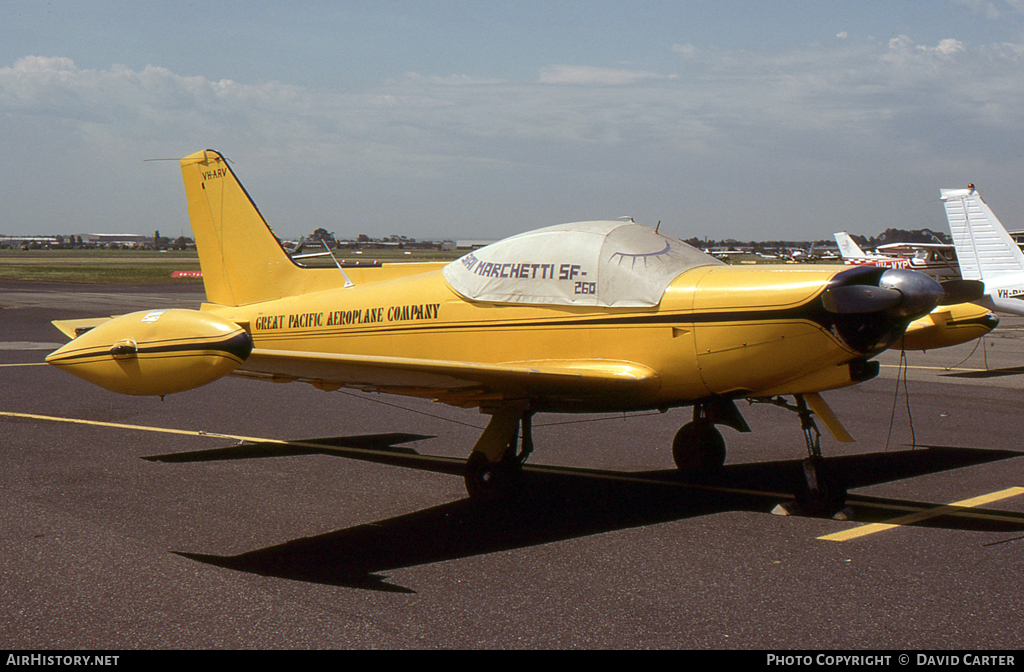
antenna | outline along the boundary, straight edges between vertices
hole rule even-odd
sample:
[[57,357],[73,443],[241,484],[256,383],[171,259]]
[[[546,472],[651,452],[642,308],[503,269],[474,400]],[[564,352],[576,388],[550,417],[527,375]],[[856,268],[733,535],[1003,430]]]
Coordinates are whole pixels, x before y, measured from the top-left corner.
[[[343,267],[334,254],[326,241],[322,240],[317,241],[326,251],[322,252],[303,254],[293,254],[289,256],[293,260],[329,256],[344,278],[344,287],[347,288],[354,286],[354,284],[347,275]],[[296,251],[301,251],[305,243],[304,236],[296,247]]]

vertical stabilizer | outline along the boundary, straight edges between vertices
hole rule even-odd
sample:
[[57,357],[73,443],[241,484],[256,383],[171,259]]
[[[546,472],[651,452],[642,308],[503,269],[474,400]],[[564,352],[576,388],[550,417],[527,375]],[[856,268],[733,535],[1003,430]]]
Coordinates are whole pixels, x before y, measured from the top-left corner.
[[1024,274],[1024,254],[974,188],[970,184],[967,189],[944,189],[940,190],[950,227],[960,266],[963,279],[992,281],[1007,276]]
[[836,232],[834,236],[840,251],[841,256],[845,259],[854,258],[865,257],[866,255],[850,236],[845,232]]
[[344,277],[335,270],[303,269],[291,260],[222,156],[215,151],[205,150],[180,159],[190,220],[198,251],[208,302],[232,306],[245,305],[344,284]]

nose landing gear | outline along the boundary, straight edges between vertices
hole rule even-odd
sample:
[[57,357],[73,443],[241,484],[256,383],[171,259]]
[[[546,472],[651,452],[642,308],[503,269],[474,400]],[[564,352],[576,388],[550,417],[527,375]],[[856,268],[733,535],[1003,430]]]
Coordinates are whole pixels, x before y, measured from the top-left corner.
[[[766,401],[798,413],[809,457],[802,462],[802,478],[794,493],[796,513],[817,517],[831,517],[842,509],[846,501],[847,491],[841,475],[823,459],[820,446],[820,433],[814,420],[815,411],[821,415],[837,439],[844,441],[852,441],[820,396],[796,394],[796,405],[789,404],[781,397],[758,401]],[[811,399],[814,410],[809,407],[807,396]],[[792,506],[782,505],[788,511]]]
[[808,458],[802,463],[804,479],[796,494],[796,502],[802,513],[812,516],[832,516],[840,510],[845,503],[847,493],[838,475],[833,473],[825,464],[820,450],[820,433],[814,421],[812,412],[808,407],[804,395],[796,395],[797,405],[796,411],[800,418],[808,451]]

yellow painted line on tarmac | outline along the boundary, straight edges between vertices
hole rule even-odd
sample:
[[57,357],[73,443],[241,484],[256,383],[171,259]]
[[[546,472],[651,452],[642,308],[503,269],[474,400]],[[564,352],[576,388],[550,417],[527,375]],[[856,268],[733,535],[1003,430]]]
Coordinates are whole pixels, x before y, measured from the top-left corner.
[[819,540],[824,540],[842,542],[929,519],[946,515],[958,513],[962,509],[974,507],[1024,494],[1024,487],[1012,487],[1007,489],[950,504],[921,511],[896,518],[886,523],[878,523],[865,525],[848,530],[818,537]]
[[911,365],[903,367],[899,365],[888,365],[882,364],[880,368],[902,368],[926,370],[953,371],[976,372],[981,372],[988,371],[988,369],[967,368],[934,366],[919,366]]
[[[187,430],[101,421],[36,414],[0,411],[0,418],[5,417],[112,428],[189,436],[210,437],[255,443],[310,448],[323,451],[331,451],[333,447],[311,442],[283,440],[230,434],[200,430]],[[369,449],[344,447],[336,452],[372,455],[379,455],[380,451]],[[451,462],[453,458],[430,456],[419,456],[422,460],[446,463]]]
[[193,436],[207,436],[262,443],[301,445],[296,442],[209,432],[201,430],[185,430],[119,423],[52,416],[36,414],[9,412],[0,411],[0,417],[7,417],[77,424],[133,430]]

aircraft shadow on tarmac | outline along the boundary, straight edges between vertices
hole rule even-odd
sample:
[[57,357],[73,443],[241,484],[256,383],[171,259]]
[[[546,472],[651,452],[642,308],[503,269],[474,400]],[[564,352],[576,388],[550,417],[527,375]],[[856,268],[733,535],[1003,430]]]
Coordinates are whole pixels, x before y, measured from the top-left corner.
[[[520,494],[512,501],[482,504],[465,499],[395,517],[230,556],[182,552],[176,554],[207,564],[255,574],[330,585],[396,592],[416,592],[388,582],[383,571],[537,545],[600,533],[731,511],[769,512],[780,503],[789,501],[803,479],[802,460],[729,465],[713,476],[697,478],[674,471],[616,472],[526,464]],[[429,456],[390,446],[420,436],[388,434],[298,441],[287,444],[242,444],[225,448],[145,458],[178,462],[320,453],[458,476],[462,476],[465,460]],[[912,450],[826,458],[829,473],[840,474],[849,489],[1022,456],[1012,451],[932,446]],[[1006,532],[1024,531],[1024,515],[985,509],[985,517],[958,516],[956,508],[915,524],[924,526]],[[938,508],[938,504],[848,495],[846,512],[856,522],[880,522],[916,511]]]

